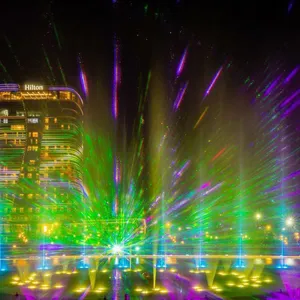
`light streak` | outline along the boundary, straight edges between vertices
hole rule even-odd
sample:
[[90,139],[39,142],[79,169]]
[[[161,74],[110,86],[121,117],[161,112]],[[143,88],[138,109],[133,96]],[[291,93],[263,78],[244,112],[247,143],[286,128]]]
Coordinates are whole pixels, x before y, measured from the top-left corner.
[[215,84],[222,72],[223,68],[223,65],[217,72],[208,88],[205,93],[204,96],[204,98],[202,99],[204,99],[208,96]]
[[184,68],[187,57],[188,51],[188,47],[186,47],[180,61],[177,69],[176,76],[177,78],[180,77],[181,74]]
[[221,149],[214,157],[213,157],[211,161],[213,162],[215,160],[219,157],[225,152],[226,148]]
[[88,97],[88,87],[86,75],[82,68],[81,67],[80,74],[80,78],[83,91],[86,97],[87,95]]
[[177,111],[183,99],[186,92],[188,86],[188,82],[180,89],[173,106],[174,110]]
[[119,56],[119,42],[117,38],[115,36],[114,45],[114,68],[113,87],[113,116],[115,120],[118,118],[118,87],[119,89],[121,75],[120,75]]
[[284,82],[285,82],[285,84],[289,83],[298,72],[300,68],[298,65],[297,67],[293,69],[293,70],[286,78]]
[[296,91],[292,94],[292,95],[287,98],[280,104],[280,108],[281,108],[287,105],[295,98],[300,94],[300,89]]
[[195,125],[194,124],[194,129],[197,128],[201,121],[204,117],[206,113],[207,112],[209,107],[207,106],[203,112],[200,116]]

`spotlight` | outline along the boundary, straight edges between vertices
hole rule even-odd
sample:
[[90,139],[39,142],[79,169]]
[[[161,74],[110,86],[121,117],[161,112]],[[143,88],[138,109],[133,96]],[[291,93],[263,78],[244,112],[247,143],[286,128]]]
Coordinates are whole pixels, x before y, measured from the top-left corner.
[[276,268],[281,269],[287,269],[288,267],[288,266],[284,264],[279,264],[281,265],[277,265]]
[[118,268],[122,269],[126,269],[130,268],[130,263],[128,259],[124,257],[121,257],[118,262]]
[[245,268],[246,266],[245,262],[242,260],[238,260],[235,265],[234,267],[237,268]]
[[287,218],[286,223],[286,225],[290,227],[294,225],[294,219],[292,217],[288,217],[290,218]]
[[164,258],[159,258],[157,261],[156,267],[159,268],[166,268],[166,262]]
[[118,254],[123,252],[123,250],[122,246],[118,245],[114,245],[112,248],[112,253],[114,254]]
[[78,262],[77,268],[78,266],[78,269],[89,269],[90,266],[86,257],[82,257],[84,258],[82,259]]
[[260,213],[257,213],[255,216],[256,219],[259,220],[263,217],[262,216]]

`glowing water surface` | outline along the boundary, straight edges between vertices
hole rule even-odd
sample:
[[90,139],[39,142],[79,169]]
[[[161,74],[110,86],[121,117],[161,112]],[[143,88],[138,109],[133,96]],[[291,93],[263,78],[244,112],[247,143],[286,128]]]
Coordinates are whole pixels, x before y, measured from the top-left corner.
[[41,258],[19,259],[5,260],[6,267],[2,269],[0,277],[1,284],[0,289],[2,299],[10,299],[8,295],[13,295],[17,293],[26,299],[101,299],[105,296],[109,299],[123,299],[126,293],[130,295],[130,299],[203,299],[207,296],[211,299],[232,299],[239,296],[241,300],[251,296],[262,297],[268,295],[268,299],[290,299],[300,293],[298,278],[300,269],[299,259],[285,258],[285,264],[281,266],[281,260],[263,256],[244,260],[244,267],[237,265],[238,258],[233,257],[207,258],[202,260],[202,266],[197,265],[195,257],[181,257],[169,256],[164,258],[156,256],[149,257],[137,256],[126,257],[118,256],[103,257],[95,256],[84,257],[72,256],[54,256],[46,258],[47,263],[41,268]]

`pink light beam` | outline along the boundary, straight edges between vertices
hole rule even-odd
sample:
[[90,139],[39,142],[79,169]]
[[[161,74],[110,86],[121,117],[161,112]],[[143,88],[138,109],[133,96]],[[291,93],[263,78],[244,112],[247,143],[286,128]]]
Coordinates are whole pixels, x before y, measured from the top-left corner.
[[215,84],[222,72],[223,68],[223,67],[222,65],[214,77],[211,83],[206,91],[204,95],[204,98],[202,99],[204,99],[208,96]]
[[177,78],[181,75],[182,71],[183,71],[187,56],[188,51],[188,47],[186,47],[184,52],[182,56],[179,64],[177,69],[176,76]]
[[115,37],[114,54],[114,68],[113,87],[113,116],[115,120],[118,118],[118,90],[120,83],[120,75],[119,56],[119,44],[117,39]]
[[188,82],[180,89],[173,106],[174,110],[177,111],[183,99],[186,92],[188,86]]

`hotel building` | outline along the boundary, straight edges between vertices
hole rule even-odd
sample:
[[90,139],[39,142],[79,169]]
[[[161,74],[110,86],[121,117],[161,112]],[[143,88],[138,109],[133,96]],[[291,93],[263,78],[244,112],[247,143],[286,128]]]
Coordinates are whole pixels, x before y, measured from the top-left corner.
[[77,211],[82,200],[82,164],[83,144],[82,137],[83,115],[83,100],[74,89],[66,87],[48,87],[40,85],[26,84],[22,86],[15,84],[1,84],[0,89],[0,214],[3,233],[13,230],[12,224],[23,226],[22,224],[37,224],[70,218]]

